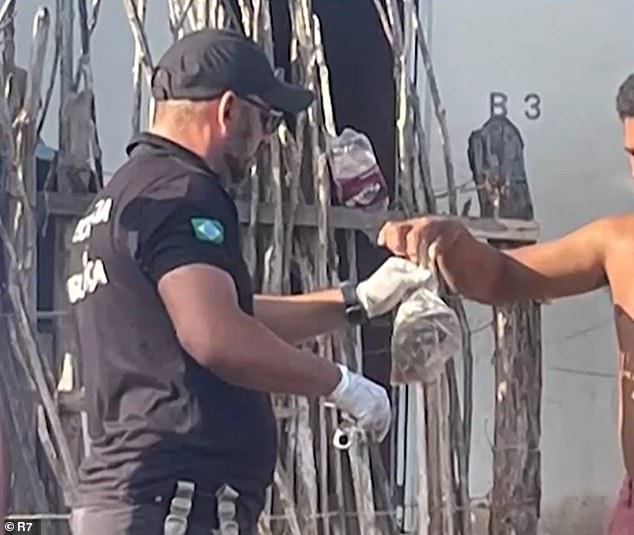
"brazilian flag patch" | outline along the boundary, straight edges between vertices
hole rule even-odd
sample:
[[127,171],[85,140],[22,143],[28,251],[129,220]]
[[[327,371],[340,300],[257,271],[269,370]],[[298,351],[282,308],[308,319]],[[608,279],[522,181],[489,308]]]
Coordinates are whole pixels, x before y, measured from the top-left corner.
[[192,218],[191,222],[194,232],[196,238],[202,241],[207,241],[219,245],[223,243],[224,239],[224,228],[221,222],[215,219],[201,218]]

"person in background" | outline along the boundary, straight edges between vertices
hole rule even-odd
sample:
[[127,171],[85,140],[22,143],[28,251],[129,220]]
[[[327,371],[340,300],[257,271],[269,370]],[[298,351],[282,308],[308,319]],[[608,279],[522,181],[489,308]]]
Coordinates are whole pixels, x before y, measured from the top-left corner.
[[[607,286],[612,296],[619,351],[618,383],[619,395],[619,421],[620,439],[626,474],[619,498],[607,527],[608,535],[634,535],[634,213],[598,219],[556,240],[510,250],[501,251],[487,244],[477,241],[460,222],[444,217],[423,217],[400,222],[388,222],[379,233],[378,243],[398,255],[417,262],[428,256],[434,261],[440,273],[451,288],[465,297],[482,303],[495,305],[532,300],[549,300],[587,293]],[[634,180],[634,74],[627,78],[619,88],[616,103],[624,134],[624,144]]]

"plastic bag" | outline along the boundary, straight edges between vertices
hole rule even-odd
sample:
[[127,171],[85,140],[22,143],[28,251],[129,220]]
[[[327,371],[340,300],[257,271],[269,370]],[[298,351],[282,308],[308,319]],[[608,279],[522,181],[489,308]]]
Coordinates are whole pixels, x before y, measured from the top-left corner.
[[386,181],[378,165],[371,142],[365,135],[350,128],[345,128],[341,134],[329,141],[329,148],[330,164],[338,203],[348,207],[370,210],[386,209],[388,205],[388,194]]
[[434,274],[430,273],[427,284],[409,295],[398,308],[394,323],[391,345],[392,357],[391,381],[392,385],[420,382],[426,383],[435,381],[444,369],[446,362],[461,349],[461,330],[456,313],[439,297],[437,280]]

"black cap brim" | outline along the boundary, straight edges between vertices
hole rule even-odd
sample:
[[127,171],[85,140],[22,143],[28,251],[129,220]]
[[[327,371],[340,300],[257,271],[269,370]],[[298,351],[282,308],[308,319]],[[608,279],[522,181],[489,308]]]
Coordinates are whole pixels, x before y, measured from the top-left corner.
[[267,91],[260,95],[263,101],[269,105],[272,109],[291,114],[297,114],[310,106],[314,99],[314,95],[311,91],[296,85],[285,83],[287,82],[279,81]]

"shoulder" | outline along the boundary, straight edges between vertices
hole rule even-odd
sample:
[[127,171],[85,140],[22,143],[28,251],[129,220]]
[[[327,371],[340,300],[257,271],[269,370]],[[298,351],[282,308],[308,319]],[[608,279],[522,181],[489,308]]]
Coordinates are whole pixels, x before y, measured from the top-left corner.
[[184,209],[211,215],[230,217],[235,213],[235,205],[233,201],[214,177],[200,173],[186,172],[157,182],[142,194],[143,204],[153,206],[153,211],[162,212],[166,215],[171,212]]
[[597,238],[603,242],[607,256],[619,256],[623,254],[629,255],[634,253],[634,213],[629,214],[623,214],[605,217],[597,220],[594,225]]
[[185,170],[180,170],[180,172],[168,175],[161,179],[156,181],[144,192],[144,196],[155,198],[178,199],[186,199],[193,202],[200,201],[207,201],[211,199],[223,202],[232,202],[230,197],[224,190],[217,179],[210,175],[193,171]]
[[634,214],[624,214],[603,219],[604,231],[603,241],[605,249],[605,266],[613,297],[621,305],[634,303],[632,291],[633,287],[631,282],[634,275]]
[[597,232],[604,233],[604,236],[614,240],[634,241],[634,213],[629,213],[604,217],[596,220],[595,224]]
[[221,221],[223,226],[233,226],[237,217],[235,206],[231,198],[211,176],[193,172],[181,172],[155,181],[139,192],[122,208],[120,220],[121,225],[129,231],[138,231],[142,237],[152,235],[156,232],[178,231],[183,226],[187,227],[195,219],[209,219]]

